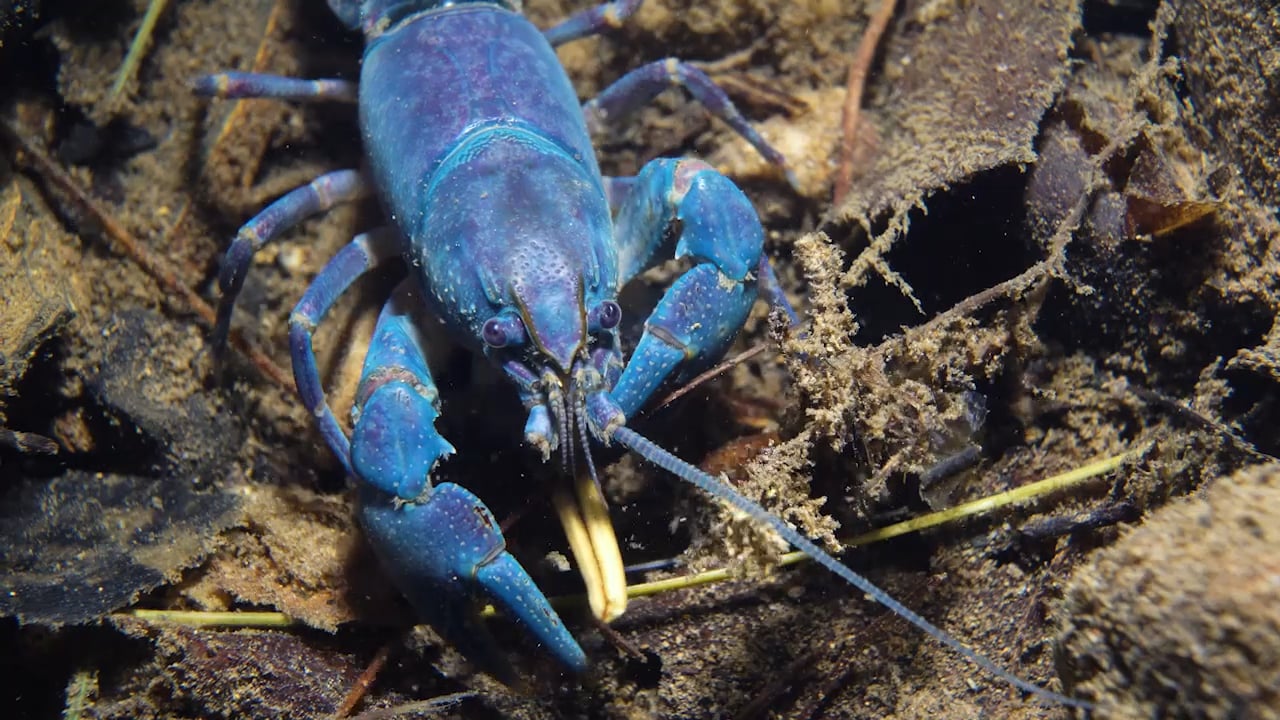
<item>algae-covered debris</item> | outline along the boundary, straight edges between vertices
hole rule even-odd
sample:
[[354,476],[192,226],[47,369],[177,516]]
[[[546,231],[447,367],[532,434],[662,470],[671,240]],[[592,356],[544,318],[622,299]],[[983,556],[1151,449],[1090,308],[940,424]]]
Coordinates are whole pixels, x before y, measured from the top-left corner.
[[[20,180],[8,164],[0,160],[0,279],[0,287],[6,289],[0,302],[0,385],[0,398],[12,398],[16,393],[16,386],[26,374],[40,348],[64,330],[79,307],[87,301],[65,271],[66,264],[75,259],[63,246],[67,232],[49,215],[41,216],[41,206],[31,198],[36,194],[33,186]],[[4,404],[0,401],[0,418]]]
[[1258,465],[1216,480],[1201,496],[1176,501],[1149,516],[1112,546],[1099,551],[1077,571],[1068,588],[1061,645],[1070,684],[1078,693],[1098,703],[1105,716],[1119,718],[1174,717],[1234,718],[1280,718],[1280,690],[1275,681],[1280,672],[1280,496],[1280,465]]
[[142,593],[174,580],[211,550],[212,537],[239,520],[240,498],[226,488],[220,465],[239,434],[204,393],[174,388],[172,356],[154,354],[153,347],[186,333],[156,313],[129,310],[106,328],[98,374],[85,378],[95,401],[90,410],[95,445],[80,453],[69,447],[64,461],[89,464],[98,457],[99,470],[38,468],[8,467],[0,511],[0,614],[25,622],[56,626],[93,621],[134,601]]
[[845,220],[872,219],[887,209],[904,209],[939,191],[1001,165],[1031,163],[1040,120],[1067,79],[1072,34],[1080,27],[1079,0],[1040,0],[1036,2],[908,2],[899,15],[897,31],[887,37],[884,52],[884,82],[876,84],[863,118],[871,123],[876,144],[857,173],[861,179],[835,215]]
[[[1017,3],[904,0],[883,42],[877,74],[868,87],[856,141],[859,147],[852,191],[840,207],[827,209],[827,217],[870,225],[888,211],[902,215],[931,196],[992,169],[1033,163],[1040,118],[1050,107],[1067,77],[1073,33],[1081,26],[1081,4],[1076,0],[1045,0]],[[818,197],[829,194],[839,138],[845,70],[858,35],[839,34],[843,48],[833,54],[829,46],[834,18],[816,18],[815,65],[794,90],[810,109],[796,117],[772,117],[761,122],[762,133],[793,160],[805,196]],[[713,154],[714,161],[735,175],[753,177],[770,172],[742,142],[731,138]],[[844,19],[849,29],[860,32],[865,21],[862,12]],[[828,69],[832,56],[840,57],[840,75],[833,77]]]
[[70,471],[40,485],[28,481],[6,491],[0,521],[0,542],[7,548],[0,561],[0,614],[31,623],[54,626],[94,621],[135,601],[140,594],[178,579],[180,571],[200,559],[212,534],[235,521],[236,500],[218,493],[200,492],[189,483],[175,483],[164,477]]
[[1272,206],[1280,205],[1280,135],[1274,99],[1280,96],[1280,21],[1276,5],[1270,2],[1238,2],[1234,0],[1180,0],[1171,4],[1177,9],[1172,23],[1182,49],[1183,63],[1190,99],[1201,118],[1215,137],[1232,139],[1219,147],[1224,160],[1236,163],[1252,191],[1265,203]]
[[370,555],[356,529],[348,496],[320,493],[302,486],[250,486],[240,491],[245,522],[221,535],[217,550],[198,575],[181,587],[182,595],[198,608],[212,611],[233,609],[244,605],[275,608],[307,626],[333,632],[342,624],[375,618],[412,625],[412,616],[397,605],[394,593],[378,573],[376,560]]
[[101,718],[166,718],[177,703],[202,717],[330,717],[363,668],[359,657],[350,652],[336,651],[332,639],[309,638],[287,633],[250,631],[230,632],[205,632],[176,625],[156,624],[121,616],[112,621],[126,635],[148,641],[155,646],[154,679],[123,694],[112,693],[98,702],[93,716]]

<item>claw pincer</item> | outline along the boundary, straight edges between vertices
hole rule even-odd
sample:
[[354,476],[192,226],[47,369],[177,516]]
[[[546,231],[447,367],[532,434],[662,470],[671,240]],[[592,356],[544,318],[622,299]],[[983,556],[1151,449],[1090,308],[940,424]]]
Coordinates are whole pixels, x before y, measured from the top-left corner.
[[425,619],[467,655],[482,661],[501,677],[506,674],[500,654],[482,623],[477,622],[476,601],[482,598],[501,598],[503,607],[570,669],[581,672],[587,665],[586,656],[528,574],[505,548],[505,541],[492,514],[474,494],[453,483],[439,483],[418,501],[401,504],[389,503],[384,496],[365,489],[360,512],[362,523],[376,552],[392,579]]

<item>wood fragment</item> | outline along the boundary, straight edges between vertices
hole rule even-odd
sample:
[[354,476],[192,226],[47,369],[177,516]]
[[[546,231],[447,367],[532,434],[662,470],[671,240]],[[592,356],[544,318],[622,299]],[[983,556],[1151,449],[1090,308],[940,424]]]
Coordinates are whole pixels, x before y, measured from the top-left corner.
[[394,642],[387,642],[380,647],[365,669],[356,680],[333,715],[336,720],[346,719],[366,695],[376,678],[388,661]]
[[150,0],[143,20],[133,39],[111,89],[107,101],[112,103],[116,101],[126,84],[132,80],[150,43],[156,25],[160,17],[168,7],[168,0]]
[[857,134],[860,117],[860,111],[866,80],[878,46],[896,5],[896,0],[880,0],[879,6],[873,14],[854,54],[848,73],[846,88],[847,93],[841,127],[840,159],[835,179],[835,187],[833,195],[833,205],[839,207],[851,189],[857,144]]
[[[122,254],[134,261],[143,271],[157,282],[169,297],[177,299],[181,305],[197,316],[206,327],[211,328],[215,319],[215,311],[197,292],[180,280],[177,274],[167,261],[153,254],[95,199],[90,195],[38,145],[7,120],[0,119],[0,133],[12,143],[17,151],[19,163],[28,167],[64,196],[81,212],[100,226],[105,234]],[[244,353],[255,367],[282,388],[293,389],[293,381],[289,374],[263,353],[251,345],[238,333],[232,332],[231,342],[237,349]]]
[[815,663],[828,651],[829,647],[812,648],[792,661],[776,675],[747,703],[734,716],[740,720],[751,720],[764,717],[780,696],[807,681],[816,670]]
[[706,382],[717,377],[732,368],[768,350],[769,345],[762,343],[752,347],[733,357],[720,363],[695,377],[683,386],[672,392],[654,407],[655,410],[666,407]]
[[[286,0],[277,0],[273,4],[263,29],[260,41],[248,71],[257,73],[264,72],[267,68],[271,59],[270,50],[272,40],[279,28],[282,15],[286,8]],[[258,98],[242,98],[235,101],[209,150],[208,157],[216,158],[222,145],[233,133],[238,124],[246,117],[253,102],[271,102]],[[244,170],[240,178],[240,185],[243,190],[251,187],[258,170],[258,165],[250,163]],[[260,158],[266,147],[265,138],[253,156]]]

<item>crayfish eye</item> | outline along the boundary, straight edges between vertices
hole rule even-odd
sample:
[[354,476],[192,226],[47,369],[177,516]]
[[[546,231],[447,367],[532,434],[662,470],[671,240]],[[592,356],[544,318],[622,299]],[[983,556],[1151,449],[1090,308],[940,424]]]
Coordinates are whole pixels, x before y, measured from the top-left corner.
[[512,344],[519,344],[523,337],[523,327],[518,318],[507,316],[499,316],[487,320],[482,328],[481,336],[486,345],[492,348],[502,348]]
[[615,301],[607,300],[602,302],[599,308],[599,323],[601,328],[607,330],[615,328],[620,323],[622,312],[620,307]]
[[604,300],[593,308],[588,315],[588,324],[590,331],[595,332],[614,329],[621,321],[621,308],[616,302],[609,300]]
[[506,335],[498,319],[494,318],[488,320],[484,325],[482,331],[482,338],[487,345],[497,348],[505,346],[507,343]]

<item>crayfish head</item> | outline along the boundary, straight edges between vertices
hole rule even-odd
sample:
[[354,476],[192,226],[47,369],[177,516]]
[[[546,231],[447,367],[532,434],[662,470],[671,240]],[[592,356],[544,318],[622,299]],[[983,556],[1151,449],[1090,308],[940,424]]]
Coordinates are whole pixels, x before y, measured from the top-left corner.
[[586,412],[591,397],[606,394],[621,371],[622,362],[617,329],[621,319],[621,309],[611,296],[600,297],[594,286],[589,294],[582,273],[566,273],[554,254],[545,255],[537,277],[525,265],[508,280],[509,305],[483,323],[479,333],[488,356],[502,367],[522,389],[522,396],[530,414],[525,429],[526,441],[541,451],[545,460],[560,449],[563,469],[570,475],[576,468],[574,445],[579,443],[585,448],[590,434],[598,434],[593,413]]

